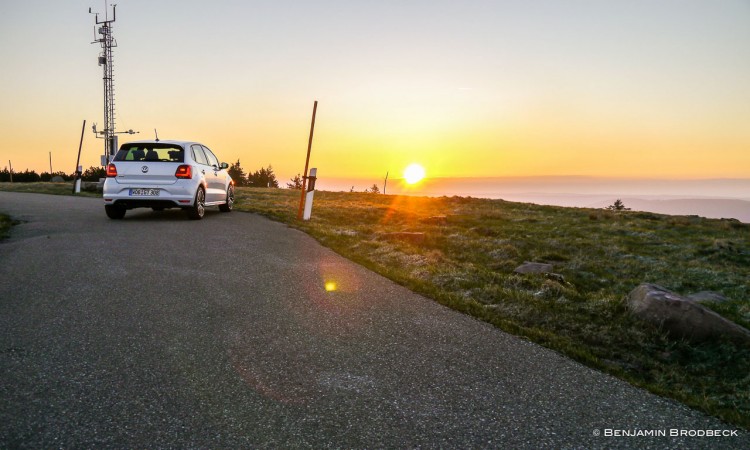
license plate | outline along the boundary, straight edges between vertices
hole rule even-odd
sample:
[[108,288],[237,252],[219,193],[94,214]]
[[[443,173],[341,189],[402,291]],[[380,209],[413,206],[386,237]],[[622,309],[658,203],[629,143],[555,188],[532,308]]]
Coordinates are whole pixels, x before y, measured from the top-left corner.
[[159,196],[160,194],[160,189],[137,188],[133,188],[135,189],[130,189],[129,195],[132,196]]

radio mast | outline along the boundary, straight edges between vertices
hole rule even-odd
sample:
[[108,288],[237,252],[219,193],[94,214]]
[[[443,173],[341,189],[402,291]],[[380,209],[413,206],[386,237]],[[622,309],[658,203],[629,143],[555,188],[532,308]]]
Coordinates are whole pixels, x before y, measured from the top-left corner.
[[[93,13],[90,7],[88,12],[95,14],[95,38],[92,44],[100,44],[102,50],[98,58],[98,64],[103,67],[104,103],[104,129],[98,132],[94,123],[93,130],[97,137],[105,140],[102,164],[106,165],[111,161],[118,149],[118,143],[115,122],[115,109],[113,48],[117,47],[117,43],[112,34],[112,25],[116,19],[116,5],[112,5],[112,20],[108,16],[108,8],[105,0],[105,15],[104,20],[99,20],[99,13]],[[136,134],[132,129],[121,133]]]

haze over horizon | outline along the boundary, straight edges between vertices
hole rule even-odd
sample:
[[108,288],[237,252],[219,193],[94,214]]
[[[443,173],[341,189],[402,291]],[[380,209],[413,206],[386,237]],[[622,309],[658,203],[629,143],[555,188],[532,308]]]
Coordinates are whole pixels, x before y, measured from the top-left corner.
[[[497,198],[501,193],[528,194],[607,195],[630,195],[648,198],[733,198],[750,200],[750,179],[686,179],[678,180],[643,178],[608,178],[589,176],[517,176],[515,177],[459,177],[425,178],[421,183],[410,185],[400,178],[389,179],[387,183],[395,192],[413,195],[467,195]],[[347,188],[353,183],[357,192],[360,187],[370,187],[361,184],[369,180],[323,177],[318,181],[318,185],[334,190]],[[385,180],[373,180],[382,189]]]
[[[709,218],[732,218],[750,224],[750,179],[676,180],[632,179],[607,179],[595,177],[549,177],[457,178],[425,179],[423,183],[410,185],[399,179],[388,181],[387,194],[394,194],[437,197],[442,196],[457,196],[497,199],[518,202],[569,207],[606,208],[618,199],[624,200],[625,206],[635,211],[644,211],[674,215],[697,215]],[[334,191],[346,191],[352,188],[361,193],[363,186],[355,180],[322,178],[315,188]]]
[[[750,3],[737,0],[718,3],[689,0],[613,2],[505,1],[471,0],[460,2],[415,0],[406,2],[322,1],[168,1],[122,0],[117,4],[115,67],[117,130],[136,129],[141,134],[121,137],[121,141],[152,138],[155,127],[162,139],[193,139],[205,143],[227,162],[241,161],[246,171],[272,165],[281,183],[303,170],[313,100],[319,101],[311,165],[319,168],[321,177],[361,179],[380,184],[386,172],[396,179],[410,162],[424,165],[428,178],[569,176],[664,179],[750,179]],[[98,165],[104,142],[94,139],[89,126],[102,122],[102,73],[97,61],[100,46],[89,44],[94,38],[94,17],[87,8],[105,14],[104,1],[4,0],[0,6],[0,57],[4,62],[0,77],[0,133],[5,143],[0,168],[12,160],[14,169],[49,170],[48,153],[53,153],[53,170],[73,172],[82,119],[88,120],[81,165]]]

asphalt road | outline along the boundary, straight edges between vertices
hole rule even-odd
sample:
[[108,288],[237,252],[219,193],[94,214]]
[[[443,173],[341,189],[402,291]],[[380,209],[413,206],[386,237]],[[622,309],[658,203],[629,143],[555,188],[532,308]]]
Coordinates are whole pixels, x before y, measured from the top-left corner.
[[[0,243],[0,448],[322,448],[326,447],[529,448],[750,448],[746,432],[736,437],[669,437],[670,433],[736,429],[713,418],[658,397],[423,298],[331,252],[303,233],[253,214],[208,212],[203,221],[188,221],[181,211],[130,211],[123,222],[106,219],[101,199],[0,192],[0,210],[25,222],[14,227],[11,238]],[[668,435],[664,437],[626,437],[638,431]],[[325,291],[326,283],[336,283],[335,291]]]

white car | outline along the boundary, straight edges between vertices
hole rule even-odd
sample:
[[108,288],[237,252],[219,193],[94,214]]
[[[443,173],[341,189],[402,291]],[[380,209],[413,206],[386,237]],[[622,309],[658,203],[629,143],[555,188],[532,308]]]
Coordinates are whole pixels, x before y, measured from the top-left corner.
[[103,193],[106,215],[112,219],[122,219],[128,209],[147,207],[157,211],[169,208],[183,208],[191,219],[200,219],[205,215],[205,206],[218,206],[222,212],[229,212],[233,209],[234,197],[234,183],[227,171],[228,165],[222,162],[205,146],[197,142],[181,141],[164,141],[155,140],[124,143],[107,167],[107,177],[104,184]]

